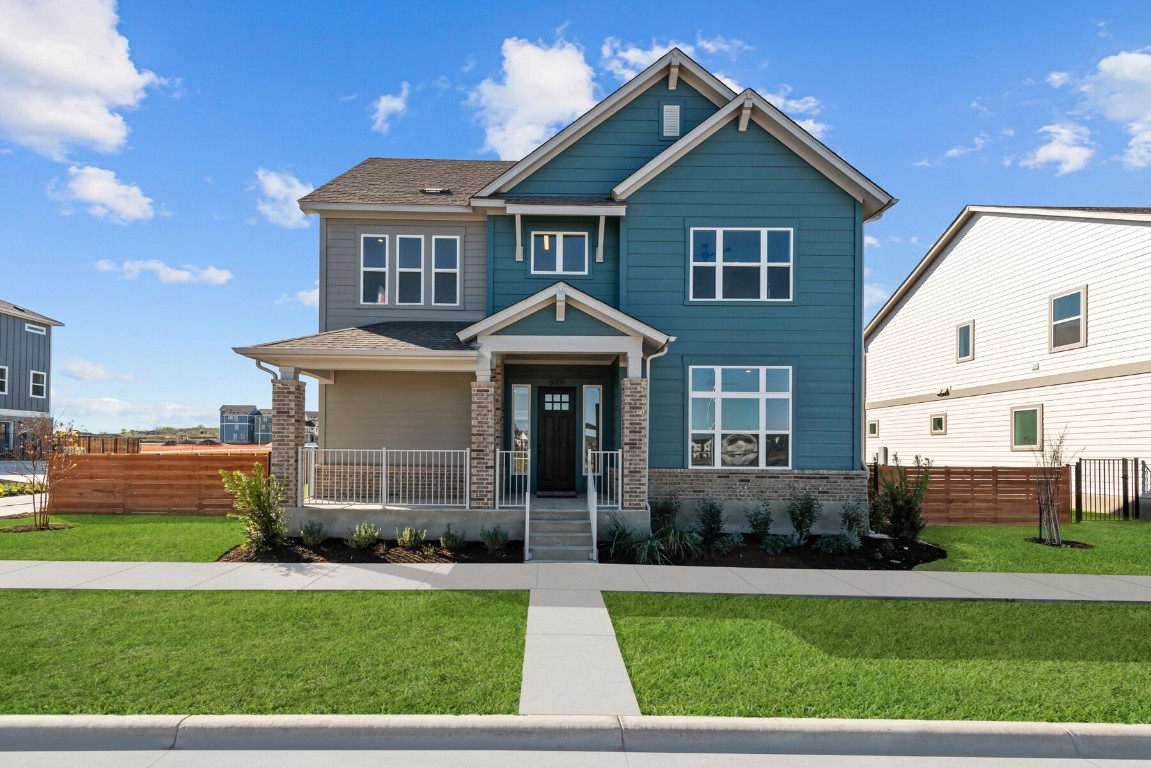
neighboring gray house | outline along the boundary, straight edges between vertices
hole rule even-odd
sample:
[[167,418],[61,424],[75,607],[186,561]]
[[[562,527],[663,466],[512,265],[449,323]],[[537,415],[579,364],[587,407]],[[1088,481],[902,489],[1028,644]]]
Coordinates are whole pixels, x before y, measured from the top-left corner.
[[273,411],[269,408],[258,409],[258,413],[253,418],[253,423],[252,442],[262,445],[270,443],[272,439],[272,417]]
[[220,443],[232,443],[249,444],[253,443],[256,429],[256,420],[260,412],[254,405],[222,405],[220,409]]
[[51,337],[53,327],[62,326],[61,322],[0,299],[0,451],[12,450],[25,420],[50,413]]

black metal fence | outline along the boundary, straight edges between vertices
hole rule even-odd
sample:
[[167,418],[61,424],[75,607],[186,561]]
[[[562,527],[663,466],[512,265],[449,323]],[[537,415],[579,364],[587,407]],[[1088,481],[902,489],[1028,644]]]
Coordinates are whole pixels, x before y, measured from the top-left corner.
[[[1141,518],[1141,496],[1151,496],[1151,475],[1146,461],[1135,458],[1107,458],[1103,459],[1079,459],[1075,465],[1074,490],[1076,521],[1091,520],[1126,520]],[[1146,497],[1142,503],[1142,507],[1151,507]],[[1151,508],[1144,510],[1143,515],[1151,516]]]

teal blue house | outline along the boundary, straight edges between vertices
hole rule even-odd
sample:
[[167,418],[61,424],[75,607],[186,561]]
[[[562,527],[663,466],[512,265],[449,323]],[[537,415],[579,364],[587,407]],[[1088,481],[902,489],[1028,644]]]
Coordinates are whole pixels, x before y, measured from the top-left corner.
[[[730,509],[810,489],[831,506],[864,498],[862,382],[863,227],[897,201],[751,89],[738,94],[679,50],[673,50],[520,161],[369,159],[301,199],[301,209],[320,216],[320,334],[235,349],[279,371],[274,393],[292,390],[302,374],[319,380],[322,417],[318,453],[291,457],[292,446],[276,443],[283,473],[295,476],[301,507],[324,503],[324,482],[308,461],[329,467],[339,451],[386,447],[364,495],[385,511],[399,502],[441,510],[441,519],[478,525],[515,509],[528,536],[534,509],[560,506],[552,498],[586,499],[594,517],[606,507],[645,522],[648,500],[665,495],[725,500]],[[452,493],[427,506],[391,493],[414,474]],[[391,458],[404,450],[426,458],[423,470]],[[462,482],[444,468],[467,465]]]

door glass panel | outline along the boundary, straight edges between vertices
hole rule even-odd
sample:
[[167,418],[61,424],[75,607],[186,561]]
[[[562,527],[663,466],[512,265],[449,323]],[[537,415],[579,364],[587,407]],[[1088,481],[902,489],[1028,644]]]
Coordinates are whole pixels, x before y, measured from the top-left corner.
[[584,387],[584,422],[583,426],[584,442],[583,460],[585,474],[587,471],[587,451],[601,451],[601,421],[602,399],[602,387],[590,385]]
[[529,449],[530,445],[530,385],[513,385],[512,411],[513,415],[512,451],[525,451]]

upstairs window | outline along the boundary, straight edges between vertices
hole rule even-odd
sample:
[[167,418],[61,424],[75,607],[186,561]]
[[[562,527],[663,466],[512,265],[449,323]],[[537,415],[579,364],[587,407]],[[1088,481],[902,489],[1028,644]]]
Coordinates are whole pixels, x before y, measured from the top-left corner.
[[1052,296],[1050,300],[1050,334],[1049,351],[1054,352],[1086,346],[1086,287],[1072,291]]
[[433,241],[433,255],[432,260],[433,276],[432,281],[433,305],[459,305],[459,280],[460,238],[452,236],[434,236]]
[[694,301],[790,301],[792,296],[793,230],[781,228],[692,228],[690,235],[690,298]]
[[8,394],[8,368],[5,366],[0,366],[0,395],[4,395]]
[[388,304],[387,280],[388,274],[388,238],[384,235],[366,235],[361,238],[361,302],[365,304]]
[[956,337],[956,358],[957,362],[963,362],[973,360],[973,321],[957,326]]
[[41,399],[47,397],[47,373],[39,371],[30,371],[30,394],[32,398]]
[[557,275],[588,275],[588,237],[587,233],[553,232],[532,232],[532,245],[531,268],[532,274]]
[[791,401],[791,367],[702,367],[692,366],[689,371],[690,386],[689,437],[689,466],[696,468],[790,468]]
[[397,239],[397,290],[396,303],[402,305],[417,305],[423,303],[423,236],[399,235]]

